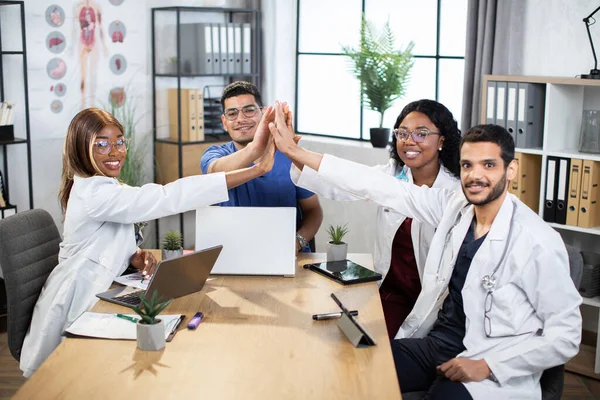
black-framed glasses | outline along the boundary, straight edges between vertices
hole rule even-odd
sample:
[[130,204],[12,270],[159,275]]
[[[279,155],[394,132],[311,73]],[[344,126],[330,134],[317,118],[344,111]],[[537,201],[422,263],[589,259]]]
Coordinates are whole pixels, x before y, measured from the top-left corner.
[[263,108],[255,105],[247,105],[240,109],[236,108],[230,108],[224,111],[224,115],[227,120],[232,121],[236,120],[238,116],[240,111],[241,111],[244,116],[248,118],[254,117],[258,111]]
[[426,128],[418,128],[411,132],[406,129],[402,128],[398,128],[393,130],[394,135],[398,141],[402,142],[406,142],[410,136],[415,143],[421,143],[425,142],[428,136],[432,134],[440,135],[440,132],[433,132]]
[[94,142],[94,150],[96,153],[105,155],[109,154],[114,145],[119,152],[124,152],[128,149],[130,140],[129,138],[118,139],[116,142],[111,142],[107,140],[98,140]]
[[485,334],[487,338],[504,338],[513,337],[530,334],[534,331],[530,331],[522,333],[509,335],[492,335],[492,322],[490,316],[488,315],[491,311],[493,304],[494,298],[492,290],[488,290],[485,298],[484,311],[484,328]]

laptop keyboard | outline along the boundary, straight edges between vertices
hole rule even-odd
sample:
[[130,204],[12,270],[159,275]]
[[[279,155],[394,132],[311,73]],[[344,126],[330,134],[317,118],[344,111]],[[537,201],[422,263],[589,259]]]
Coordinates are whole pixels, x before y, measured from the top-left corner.
[[116,296],[112,298],[112,299],[132,305],[136,305],[140,304],[140,300],[139,295],[145,291],[143,290],[138,290],[140,291],[131,292],[127,294],[120,296]]

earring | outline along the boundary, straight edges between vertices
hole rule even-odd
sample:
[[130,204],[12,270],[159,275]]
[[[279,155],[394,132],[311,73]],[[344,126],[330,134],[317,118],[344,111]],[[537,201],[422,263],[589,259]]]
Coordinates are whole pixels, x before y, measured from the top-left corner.
[[438,150],[441,151],[442,149],[442,147],[439,147]]

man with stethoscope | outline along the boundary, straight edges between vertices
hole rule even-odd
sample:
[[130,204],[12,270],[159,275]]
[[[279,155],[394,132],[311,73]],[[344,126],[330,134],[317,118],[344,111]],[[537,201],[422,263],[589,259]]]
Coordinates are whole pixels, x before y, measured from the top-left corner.
[[[403,392],[429,390],[429,398],[476,399],[541,399],[539,379],[544,370],[564,363],[577,354],[581,336],[580,296],[570,278],[567,252],[560,236],[535,213],[507,191],[509,181],[516,177],[518,166],[514,158],[514,141],[505,129],[496,125],[475,126],[464,136],[461,146],[461,192],[410,185],[365,166],[331,156],[306,151],[295,144],[292,131],[287,129],[280,106],[276,106],[277,118],[270,128],[278,149],[287,155],[302,172],[292,170],[293,181],[302,186],[303,174],[314,174],[342,190],[437,227],[426,262],[421,293],[412,311],[403,324],[399,334],[404,339],[394,340],[392,344],[399,381]],[[436,303],[446,295],[441,312],[437,313]]]

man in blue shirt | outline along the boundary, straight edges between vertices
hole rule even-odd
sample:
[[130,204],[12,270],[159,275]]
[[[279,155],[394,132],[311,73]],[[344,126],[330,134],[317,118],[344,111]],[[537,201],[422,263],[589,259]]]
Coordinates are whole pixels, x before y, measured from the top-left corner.
[[[261,96],[256,86],[248,82],[238,81],[229,85],[224,89],[221,101],[224,112],[221,118],[224,128],[232,138],[232,142],[208,148],[201,159],[201,169],[203,173],[225,172],[248,167],[254,163],[262,154],[270,138],[270,134],[266,117],[270,110],[263,111]],[[291,160],[277,149],[275,155],[274,166],[269,173],[229,190],[229,200],[219,205],[224,206],[281,207],[296,207],[298,211],[296,251],[308,251],[308,242],[313,239],[321,224],[323,217],[322,210],[317,195],[307,190],[295,186],[290,179]]]

